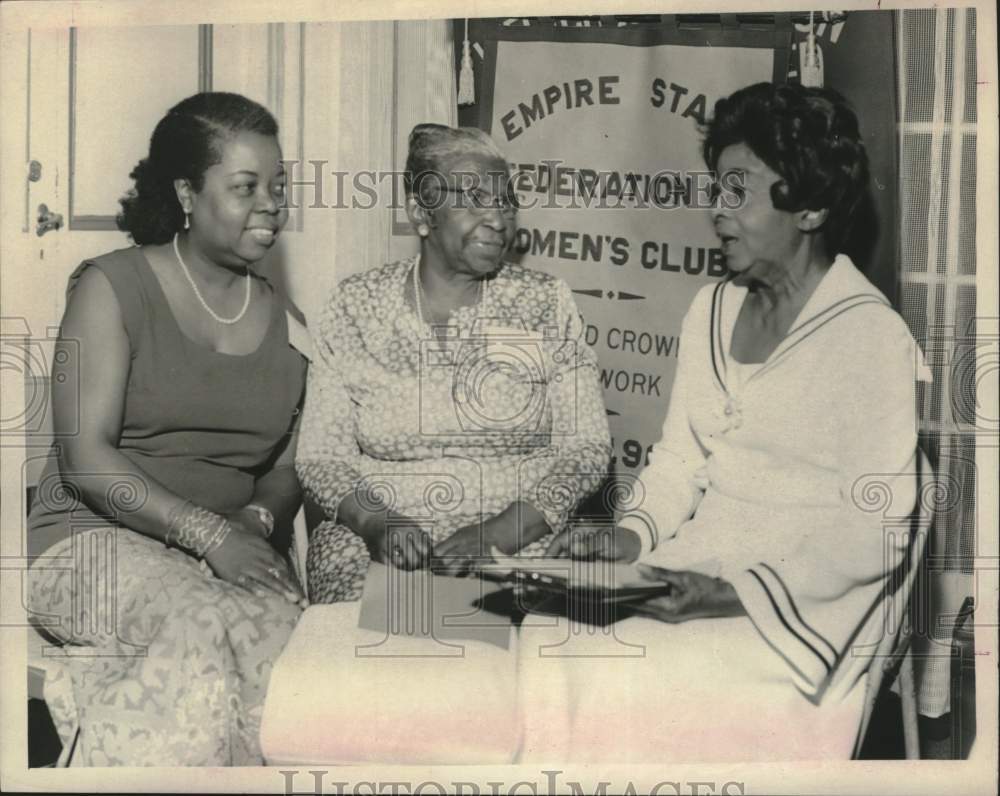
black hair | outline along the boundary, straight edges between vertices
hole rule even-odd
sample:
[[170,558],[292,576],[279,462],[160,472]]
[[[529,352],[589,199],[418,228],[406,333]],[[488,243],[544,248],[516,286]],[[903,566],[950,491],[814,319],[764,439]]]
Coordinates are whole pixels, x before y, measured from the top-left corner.
[[858,208],[867,191],[869,178],[868,159],[860,133],[857,116],[844,98],[833,89],[805,87],[797,84],[758,83],[739,90],[716,103],[713,116],[703,128],[703,157],[710,169],[715,170],[722,151],[728,146],[743,143],[781,179],[770,189],[774,208],[789,211],[826,209],[828,214],[820,229],[828,253],[832,255],[845,251]]
[[204,173],[211,166],[221,161],[222,153],[221,143],[241,132],[252,132],[267,136],[277,136],[278,125],[272,114],[260,104],[238,94],[223,92],[203,92],[186,98],[169,110],[157,125],[151,137],[148,156],[140,161],[129,175],[136,185],[120,202],[122,210],[116,218],[119,229],[128,232],[135,244],[166,243],[183,227],[184,215],[174,187],[174,181],[183,178],[189,180],[194,191],[200,191],[204,183]]

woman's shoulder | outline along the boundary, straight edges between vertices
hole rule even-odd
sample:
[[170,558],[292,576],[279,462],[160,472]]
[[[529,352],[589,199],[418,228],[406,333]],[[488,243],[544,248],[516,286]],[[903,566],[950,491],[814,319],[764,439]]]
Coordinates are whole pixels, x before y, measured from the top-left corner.
[[519,263],[511,262],[505,262],[496,274],[497,283],[506,283],[514,286],[555,288],[564,283],[561,279],[551,274],[525,266]]
[[879,338],[892,340],[901,345],[912,343],[912,337],[909,327],[904,319],[881,290],[845,255],[838,255],[831,269],[831,276],[835,276],[837,292],[831,299],[829,311],[849,308],[851,324],[857,336],[871,341],[875,346],[879,345]]
[[814,324],[822,324],[825,360],[831,372],[837,371],[846,386],[864,379],[890,380],[892,373],[908,379],[929,380],[929,372],[924,364],[923,354],[906,321],[885,296],[845,255],[839,255],[834,263],[835,290],[829,294],[821,312],[813,320]]
[[571,289],[565,281],[557,276],[516,263],[509,262],[503,264],[489,284],[490,291],[506,296],[510,301],[518,303],[524,302],[529,303],[533,302],[545,305],[557,305],[564,302],[560,300],[571,295]]
[[351,288],[360,286],[375,287],[390,282],[398,282],[400,278],[406,275],[415,262],[415,258],[411,257],[377,266],[361,271],[344,278],[338,282],[338,288]]
[[415,259],[411,258],[385,264],[352,274],[338,281],[330,291],[322,306],[317,330],[320,335],[339,334],[349,327],[358,330],[370,330],[390,322],[394,313],[394,305],[401,300],[403,284]]
[[75,268],[68,280],[66,288],[67,308],[72,298],[73,306],[88,308],[94,313],[106,315],[113,312],[119,315],[135,352],[142,337],[144,327],[149,321],[148,307],[150,300],[141,272],[142,267],[147,267],[144,256],[138,247],[133,246],[116,250],[86,259]]
[[346,298],[361,297],[368,299],[384,294],[400,286],[414,264],[414,258],[407,258],[371,268],[348,276],[337,282],[333,292],[334,296],[342,296]]
[[90,262],[102,265],[108,265],[112,267],[134,267],[143,260],[142,247],[134,245],[130,245],[117,249],[92,257],[86,259],[85,262]]
[[843,344],[840,350],[841,355],[853,365],[872,361],[885,362],[896,360],[907,360],[917,368],[918,378],[924,379],[923,356],[906,320],[888,303],[872,301],[859,303],[853,307],[845,323],[833,330],[834,336]]
[[488,284],[489,304],[534,329],[565,322],[567,317],[579,315],[569,284],[553,275],[515,263],[505,263]]
[[558,278],[544,271],[526,266],[521,263],[513,261],[504,261],[498,272],[498,275],[512,280],[536,282],[552,282],[557,280]]
[[99,272],[110,284],[121,303],[129,303],[137,298],[142,293],[140,269],[144,264],[143,256],[138,247],[133,246],[116,250],[85,259],[72,272],[67,283],[67,295],[71,294],[83,280],[90,281],[101,278],[96,276],[95,272]]
[[84,259],[75,270],[74,274],[81,273],[91,267],[97,268],[110,278],[124,274],[131,275],[143,265],[143,254],[138,246],[129,246]]
[[721,308],[721,303],[727,299],[733,300],[742,289],[727,280],[711,282],[700,287],[696,292],[689,305],[684,318],[683,323],[687,325],[707,320],[712,316],[713,308]]

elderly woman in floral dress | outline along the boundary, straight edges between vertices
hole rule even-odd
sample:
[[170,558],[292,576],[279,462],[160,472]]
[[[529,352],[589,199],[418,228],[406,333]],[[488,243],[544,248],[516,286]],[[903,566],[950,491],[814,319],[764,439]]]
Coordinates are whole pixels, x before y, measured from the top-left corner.
[[406,173],[408,214],[421,240],[418,256],[368,270],[344,280],[331,295],[315,333],[316,358],[311,375],[296,466],[305,491],[325,510],[328,519],[311,536],[308,558],[308,585],[312,602],[358,599],[370,559],[408,569],[422,567],[439,558],[448,572],[462,571],[497,549],[507,554],[542,553],[575,506],[602,482],[610,456],[609,432],[599,386],[595,354],[583,340],[583,322],[567,285],[554,277],[503,261],[514,236],[517,202],[503,155],[488,136],[478,130],[425,124],[411,131]]

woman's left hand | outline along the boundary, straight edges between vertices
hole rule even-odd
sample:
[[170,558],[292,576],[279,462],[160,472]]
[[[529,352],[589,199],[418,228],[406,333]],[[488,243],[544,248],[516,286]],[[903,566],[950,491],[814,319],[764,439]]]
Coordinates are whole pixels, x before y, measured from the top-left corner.
[[267,527],[261,519],[259,514],[251,509],[244,508],[225,515],[230,524],[234,530],[245,533],[249,533],[266,539],[269,535]]
[[[252,509],[244,508],[225,515],[234,532],[240,533],[267,540],[270,532],[258,513]],[[287,585],[291,585],[292,589],[283,593],[291,601],[303,608],[308,607],[309,603],[295,573],[289,567],[282,567]],[[253,591],[260,592],[260,586]],[[284,559],[280,560],[284,563]]]
[[433,555],[434,559],[445,559],[435,563],[435,570],[450,575],[457,575],[467,573],[475,568],[478,559],[492,559],[490,552],[493,547],[510,556],[518,550],[518,530],[515,522],[499,515],[480,524],[474,523],[460,528],[444,541],[434,547]]
[[634,606],[635,613],[671,623],[676,623],[699,618],[742,616],[746,613],[734,588],[728,581],[691,571],[674,571],[638,563],[637,568],[647,579],[668,583],[673,587],[670,594],[656,597]]
[[568,557],[588,560],[595,559],[613,560],[631,563],[637,560],[641,553],[641,540],[636,532],[620,526],[609,528],[605,525],[585,524],[565,529],[554,537],[544,554],[548,557]]

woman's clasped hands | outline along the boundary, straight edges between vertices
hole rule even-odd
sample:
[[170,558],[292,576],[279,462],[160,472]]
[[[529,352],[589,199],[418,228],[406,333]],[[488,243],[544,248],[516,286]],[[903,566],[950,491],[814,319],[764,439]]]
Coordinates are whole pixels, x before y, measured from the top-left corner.
[[362,536],[373,561],[405,570],[432,568],[436,573],[448,575],[462,575],[471,573],[480,562],[491,558],[490,551],[495,548],[508,555],[518,549],[518,525],[508,517],[500,515],[479,523],[475,522],[459,528],[448,538],[434,545],[430,536],[417,521],[392,509],[368,515],[362,526]]
[[550,557],[568,557],[582,559],[600,559],[618,561],[629,563],[636,561],[641,553],[641,541],[637,533],[624,527],[613,527],[597,524],[576,524],[572,527],[565,529],[554,538],[547,549],[546,555]]
[[491,550],[495,549],[507,555],[515,553],[519,548],[519,526],[511,517],[501,514],[479,523],[475,523],[462,527],[434,548],[435,570],[448,575],[464,575],[474,571],[478,564],[484,560],[492,560]]

